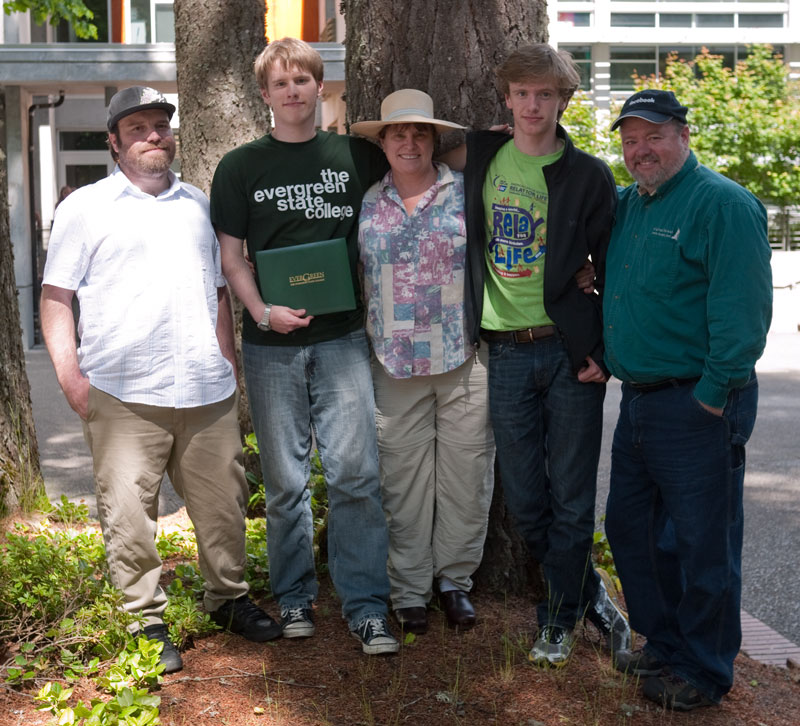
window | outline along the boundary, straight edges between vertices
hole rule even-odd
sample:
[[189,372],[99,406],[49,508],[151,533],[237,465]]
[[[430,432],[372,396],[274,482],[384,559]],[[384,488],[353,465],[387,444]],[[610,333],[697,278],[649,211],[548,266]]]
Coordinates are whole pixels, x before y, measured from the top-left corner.
[[591,13],[582,13],[558,12],[558,22],[566,23],[574,27],[591,27]]
[[732,13],[728,14],[696,14],[696,27],[703,28],[734,27],[734,17]]
[[59,135],[59,151],[107,151],[107,146],[106,141],[107,133],[100,131],[61,131]]
[[78,38],[75,34],[71,26],[65,21],[61,21],[56,27],[55,38],[57,42],[100,42],[105,43],[110,41],[109,32],[109,8],[106,0],[84,0],[84,4],[94,13],[94,17],[91,22],[97,27],[98,36],[97,40],[85,39]]
[[671,14],[659,13],[659,27],[692,27],[692,14]]
[[611,13],[610,20],[611,27],[655,27],[655,13]]
[[560,49],[568,52],[572,54],[574,60],[581,78],[580,88],[587,91],[591,90],[591,66],[592,62],[590,46],[572,46],[560,45]]
[[174,10],[172,0],[128,0],[130,11],[128,42],[136,44],[174,42]]
[[738,15],[739,23],[739,27],[754,28],[780,28],[784,27],[784,14],[757,14],[741,13]]
[[611,90],[630,90],[633,86],[632,78],[634,75],[643,76],[655,75],[657,69],[656,60],[656,49],[653,45],[643,47],[611,47],[610,52],[610,82]]

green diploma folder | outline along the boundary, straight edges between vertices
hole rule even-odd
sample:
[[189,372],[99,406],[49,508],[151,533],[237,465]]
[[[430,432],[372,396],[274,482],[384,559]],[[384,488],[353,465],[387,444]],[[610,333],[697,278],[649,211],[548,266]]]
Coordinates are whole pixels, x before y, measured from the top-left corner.
[[258,251],[255,259],[262,299],[267,303],[285,306],[296,309],[305,309],[309,316],[351,310],[356,307],[353,285],[345,238],[327,240]]

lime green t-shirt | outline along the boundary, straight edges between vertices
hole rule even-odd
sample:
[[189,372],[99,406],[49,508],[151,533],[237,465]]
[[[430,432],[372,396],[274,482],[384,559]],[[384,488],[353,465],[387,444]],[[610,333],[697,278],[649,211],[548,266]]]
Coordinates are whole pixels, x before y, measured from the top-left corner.
[[546,227],[548,195],[542,167],[555,163],[563,153],[563,148],[547,156],[531,156],[518,150],[513,142],[504,144],[490,163],[483,185],[483,199],[486,212],[486,233],[487,243],[485,254],[487,269],[481,327],[491,330],[514,330],[554,323],[546,314],[543,302],[543,287],[547,232]]

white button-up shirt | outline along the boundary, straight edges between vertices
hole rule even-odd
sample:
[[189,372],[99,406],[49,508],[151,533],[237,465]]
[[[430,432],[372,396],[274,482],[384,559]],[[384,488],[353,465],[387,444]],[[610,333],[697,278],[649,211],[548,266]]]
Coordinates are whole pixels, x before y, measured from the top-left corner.
[[156,197],[141,191],[117,168],[111,176],[75,191],[59,205],[50,239],[43,283],[75,291],[81,307],[78,357],[81,370],[95,387],[123,401],[164,407],[185,408],[213,403],[231,396],[236,386],[231,364],[221,353],[216,334],[218,308],[217,289],[226,285],[221,270],[219,245],[210,222],[207,198],[200,190],[171,176],[171,187]]

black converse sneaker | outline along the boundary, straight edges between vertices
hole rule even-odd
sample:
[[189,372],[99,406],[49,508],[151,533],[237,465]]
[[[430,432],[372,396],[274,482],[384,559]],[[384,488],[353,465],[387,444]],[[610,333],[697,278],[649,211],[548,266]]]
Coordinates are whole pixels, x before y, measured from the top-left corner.
[[376,616],[364,618],[350,634],[362,643],[362,651],[367,655],[393,654],[399,651],[400,645],[389,629],[385,617]]
[[284,638],[302,638],[314,636],[315,628],[311,608],[305,607],[281,607],[281,625]]

